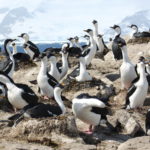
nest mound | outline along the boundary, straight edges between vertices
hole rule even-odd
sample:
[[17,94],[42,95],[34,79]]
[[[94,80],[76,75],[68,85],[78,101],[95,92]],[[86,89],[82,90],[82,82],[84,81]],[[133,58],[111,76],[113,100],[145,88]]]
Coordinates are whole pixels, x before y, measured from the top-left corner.
[[143,37],[139,38],[131,39],[126,43],[131,44],[139,44],[146,43],[150,42],[150,37]]

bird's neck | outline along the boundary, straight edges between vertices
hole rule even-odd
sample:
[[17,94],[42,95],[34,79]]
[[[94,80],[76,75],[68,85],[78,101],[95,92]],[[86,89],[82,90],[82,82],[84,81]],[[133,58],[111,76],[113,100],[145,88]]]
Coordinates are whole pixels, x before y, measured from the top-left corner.
[[26,36],[24,39],[26,44],[29,40],[29,37]]
[[47,61],[43,60],[41,60],[41,66],[40,71],[42,74],[46,74],[47,70],[47,66],[46,68],[47,64]]
[[66,108],[62,100],[61,95],[61,91],[56,89],[54,89],[54,96],[56,101],[60,107],[62,111],[62,114],[65,114],[66,110]]
[[69,46],[70,48],[74,46],[72,45],[74,45],[71,41]]
[[17,47],[15,46],[13,46],[13,55],[16,54],[17,54]]
[[94,33],[94,35],[97,36],[98,34],[98,25],[94,25],[94,30],[95,28]]
[[68,67],[68,53],[64,54],[63,52],[62,54],[62,67]]
[[128,47],[124,46],[120,49],[122,49],[123,61],[126,62],[130,62],[130,60],[128,56],[127,49],[127,48]]
[[143,82],[147,79],[146,78],[145,68],[140,68],[140,80],[138,81]]
[[80,62],[80,75],[85,73],[86,71],[86,65],[84,59],[81,59]]
[[51,69],[53,72],[56,68],[56,61],[52,60],[54,61],[50,61]]
[[82,50],[83,50],[81,46],[78,42],[75,42],[75,45]]
[[6,55],[10,57],[11,56],[12,56],[11,52],[9,48],[9,44],[5,44],[4,47],[4,49],[6,53]]
[[6,84],[7,89],[12,89],[14,85],[15,84],[11,82],[9,78],[5,77],[0,77],[0,82],[4,84],[5,86]]

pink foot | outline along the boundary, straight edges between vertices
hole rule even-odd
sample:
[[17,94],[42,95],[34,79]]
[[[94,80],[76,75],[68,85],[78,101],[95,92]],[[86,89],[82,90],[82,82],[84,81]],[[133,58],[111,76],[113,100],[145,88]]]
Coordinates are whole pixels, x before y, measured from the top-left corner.
[[87,131],[84,131],[85,133],[91,135],[89,134],[93,134],[93,131],[89,131],[91,130]]
[[45,99],[43,100],[48,100],[50,99],[46,96],[42,97]]

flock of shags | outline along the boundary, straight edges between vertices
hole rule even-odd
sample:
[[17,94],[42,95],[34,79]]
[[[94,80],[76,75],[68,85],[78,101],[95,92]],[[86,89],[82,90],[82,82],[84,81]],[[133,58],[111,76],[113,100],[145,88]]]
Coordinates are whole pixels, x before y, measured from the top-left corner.
[[[25,117],[39,118],[42,117],[51,117],[60,115],[64,115],[66,112],[66,108],[63,102],[61,95],[63,88],[63,83],[60,81],[66,76],[69,67],[68,62],[68,57],[75,57],[79,62],[78,66],[72,73],[67,76],[70,80],[75,80],[78,82],[91,81],[92,78],[88,71],[87,67],[98,52],[103,58],[106,53],[108,49],[103,40],[103,36],[98,33],[98,22],[95,20],[92,22],[95,30],[89,29],[83,31],[89,34],[83,37],[88,41],[88,45],[80,45],[79,40],[77,36],[73,38],[69,38],[69,43],[64,43],[60,49],[52,48],[47,49],[41,53],[36,45],[29,40],[29,36],[26,32],[17,37],[24,39],[23,50],[24,48],[25,53],[17,52],[17,48],[15,42],[16,39],[6,39],[4,43],[4,49],[8,62],[6,66],[0,71],[0,92],[1,98],[5,97],[13,107],[14,111],[21,110],[14,115],[8,118],[8,120],[0,120],[3,121],[12,121],[13,119],[15,125],[21,121]],[[120,37],[121,33],[121,29],[117,24],[112,27],[116,34],[112,42],[112,50],[115,60],[123,59],[122,64],[120,67],[121,85],[121,89],[127,89],[126,101],[124,109],[130,109],[141,108],[147,95],[149,84],[150,68],[149,61],[143,57],[139,57],[139,61],[135,66],[131,61],[128,56],[127,51],[127,47],[126,43],[124,39]],[[73,113],[76,117],[89,125],[89,129],[85,133],[92,133],[94,126],[98,126],[102,123],[108,124],[107,115],[111,115],[111,109],[106,102],[99,99],[95,97],[90,96],[89,94],[84,93],[79,95],[72,100],[72,109]],[[31,88],[27,85],[14,82],[13,77],[16,62],[18,63],[32,61],[36,61],[41,60],[41,66],[37,77],[37,81],[38,91],[44,99],[54,98],[58,105],[52,105],[43,103],[38,101],[38,97]],[[150,37],[150,32],[139,32],[136,25],[128,26],[133,30],[132,34],[132,38]],[[146,133],[150,132],[150,109],[146,116]],[[62,56],[62,63],[58,63],[55,54],[56,50],[60,52]],[[12,53],[10,47],[10,46],[14,47]]]

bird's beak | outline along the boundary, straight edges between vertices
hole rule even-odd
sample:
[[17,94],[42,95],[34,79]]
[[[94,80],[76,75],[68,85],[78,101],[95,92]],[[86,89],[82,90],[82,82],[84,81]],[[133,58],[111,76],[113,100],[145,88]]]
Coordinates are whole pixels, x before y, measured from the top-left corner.
[[21,37],[19,38],[23,37],[20,35],[16,37]]
[[118,46],[121,46],[121,43],[118,43]]
[[87,30],[82,30],[85,32],[87,32]]
[[132,27],[130,26],[126,26],[130,28]]
[[14,39],[11,41],[16,41],[18,39]]

